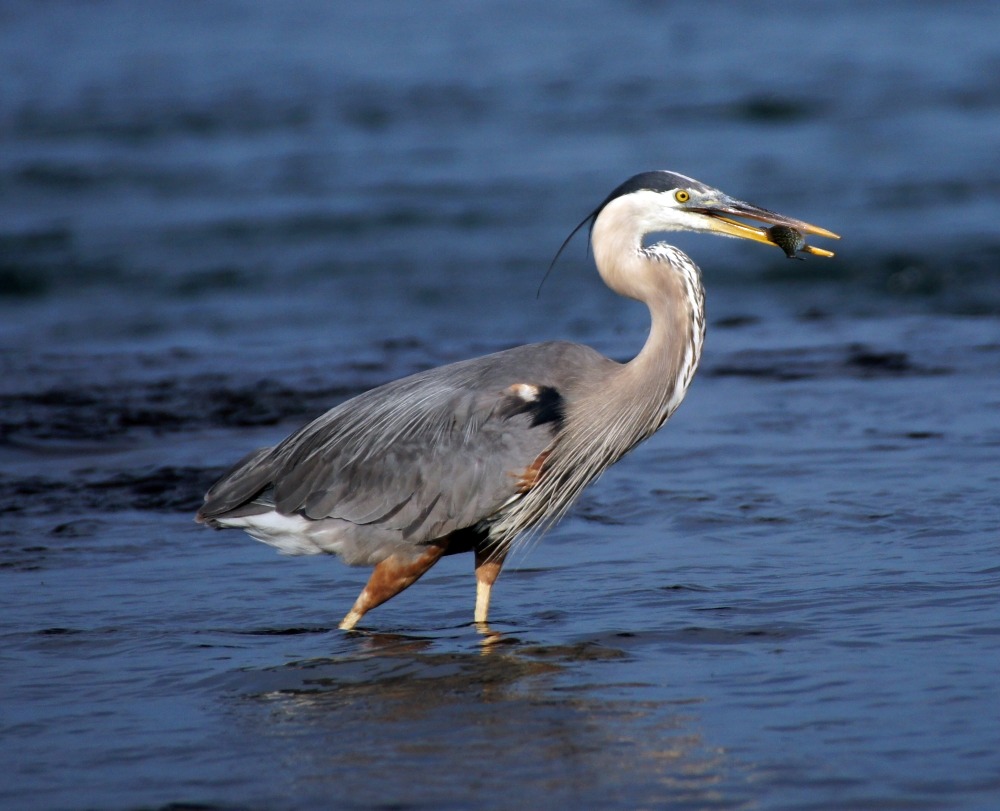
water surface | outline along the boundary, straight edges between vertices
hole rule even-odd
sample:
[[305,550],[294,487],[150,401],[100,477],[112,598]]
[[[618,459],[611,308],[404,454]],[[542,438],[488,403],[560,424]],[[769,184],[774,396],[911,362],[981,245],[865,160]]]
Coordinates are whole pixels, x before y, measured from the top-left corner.
[[[1000,97],[992,3],[701,4],[677,10],[639,2],[441,4],[432,16],[420,4],[7,3],[0,13],[0,582],[2,613],[0,804],[11,809],[320,808],[994,808],[1000,798],[1000,556],[997,545],[1000,426],[1000,277],[996,234]],[[836,259],[793,262],[760,246],[694,236],[677,242],[705,267],[710,326],[702,369],[684,405],[664,431],[607,474],[553,533],[513,560],[496,587],[490,638],[472,628],[472,560],[446,558],[414,588],[368,615],[358,635],[335,630],[367,576],[329,559],[285,559],[239,533],[210,533],[190,520],[205,487],[235,459],[364,389],[406,373],[528,341],[568,337],[624,359],[642,346],[646,313],[605,291],[577,241],[535,298],[543,271],[566,233],[623,178],[650,167],[671,168],[845,235]]]

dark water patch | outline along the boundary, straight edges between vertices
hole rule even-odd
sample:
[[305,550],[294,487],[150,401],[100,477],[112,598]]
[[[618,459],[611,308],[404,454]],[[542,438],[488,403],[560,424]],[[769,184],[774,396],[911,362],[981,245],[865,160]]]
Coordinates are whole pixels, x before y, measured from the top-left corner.
[[376,210],[365,212],[311,212],[288,215],[272,215],[262,218],[238,218],[168,230],[163,237],[167,242],[183,242],[200,244],[212,239],[237,244],[242,252],[256,244],[298,243],[309,240],[326,240],[342,237],[358,238],[400,231],[442,228],[452,232],[480,229],[487,225],[499,226],[497,210],[471,206],[450,212],[442,207],[395,205],[386,202]]
[[780,125],[802,121],[818,117],[826,112],[825,104],[819,99],[794,98],[786,95],[771,94],[748,97],[729,107],[729,116],[747,122]]
[[[116,256],[108,252],[83,250],[73,229],[67,226],[53,225],[22,232],[0,233],[0,298],[33,298],[58,295],[64,293],[78,294],[81,289],[139,287],[146,291],[150,291],[150,281],[143,274],[128,270]],[[82,302],[74,301],[67,306],[80,307]]]
[[[611,661],[620,661],[625,668],[632,661],[641,661],[649,649],[673,651],[671,655],[688,656],[694,651],[700,651],[700,655],[713,656],[723,647],[735,652],[753,650],[757,652],[776,653],[816,635],[815,630],[805,625],[793,622],[774,622],[768,625],[739,623],[740,616],[745,619],[743,606],[716,605],[692,606],[685,607],[685,613],[690,611],[697,623],[668,626],[664,624],[636,631],[605,634],[597,637],[596,641],[624,655],[611,657]],[[700,701],[689,696],[679,696],[671,700],[686,702]]]
[[104,525],[103,521],[91,519],[78,519],[55,525],[49,532],[51,536],[59,538],[74,538],[93,537]]
[[[465,125],[477,122],[491,109],[500,87],[475,87],[451,81],[364,82],[342,78],[334,86],[306,91],[300,86],[283,85],[281,93],[247,86],[231,85],[221,92],[194,97],[177,93],[134,95],[125,102],[110,88],[93,88],[91,94],[75,103],[59,107],[27,101],[12,115],[11,130],[16,137],[34,139],[73,139],[90,138],[142,147],[157,141],[181,137],[207,139],[313,132],[340,124],[368,134],[412,124]],[[161,84],[154,79],[149,82],[152,88]]]
[[165,466],[149,470],[125,471],[110,477],[85,483],[81,489],[83,493],[104,506],[106,511],[139,510],[182,512],[193,512],[201,503],[203,494],[222,472],[216,469]]
[[659,498],[663,498],[685,502],[696,503],[710,502],[718,499],[718,494],[706,491],[685,491],[674,489],[655,488],[650,490],[650,494]]
[[63,227],[51,227],[45,229],[20,233],[0,233],[0,254],[6,258],[15,257],[29,253],[44,252],[67,251],[72,247],[73,241],[70,229]]
[[907,353],[894,351],[884,352],[877,351],[861,345],[851,347],[845,363],[849,367],[857,368],[862,376],[896,375],[906,373],[914,373],[915,369]]
[[577,514],[586,521],[605,526],[619,526],[624,523],[623,518],[607,514],[600,506],[587,501],[580,506]]
[[861,256],[847,248],[844,258],[850,283],[861,284],[873,294],[887,296],[889,300],[912,302],[935,311],[979,316],[1000,314],[1000,246],[991,235],[956,244],[951,238],[941,238],[930,244],[920,246],[921,250],[900,250],[890,245]]
[[107,184],[109,177],[107,172],[82,167],[77,164],[63,164],[51,162],[35,162],[18,169],[14,175],[15,182],[30,186],[38,186],[61,193],[69,193]]
[[[0,257],[0,296],[13,299],[42,297],[70,290],[78,291],[85,288],[108,287],[121,288],[136,287],[140,284],[136,276],[129,277],[114,258],[108,257],[84,258],[71,253],[60,257],[43,257],[35,256],[21,260],[16,258]],[[148,290],[148,280],[142,280],[141,285]]]
[[367,384],[296,388],[272,379],[260,379],[251,384],[220,385],[218,379],[200,377],[186,380],[156,380],[123,387],[95,385],[85,389],[62,387],[0,396],[0,444],[30,447],[46,443],[107,442],[140,434],[160,435],[206,427],[244,428],[274,425],[318,415],[339,402],[364,390]]
[[473,87],[456,82],[438,83],[417,83],[396,85],[355,83],[344,83],[337,95],[337,113],[345,123],[364,132],[372,133],[414,122],[424,125],[430,122],[462,126],[476,123],[494,109],[495,97],[500,89],[496,87]]
[[831,319],[831,313],[817,306],[809,306],[797,315],[797,320],[804,322],[821,322]]
[[[925,208],[940,200],[942,192],[942,185],[914,177],[885,182],[872,191],[873,203],[878,206],[902,209]],[[966,205],[981,197],[996,199],[1000,194],[1000,177],[994,172],[982,171],[975,178],[949,179],[946,188],[949,201],[958,206]],[[901,253],[895,260],[907,264],[921,260],[918,255]],[[956,256],[961,256],[971,246],[956,246]]]
[[60,627],[56,627],[52,628],[48,628],[37,631],[38,634],[44,636],[57,636],[78,634],[85,633],[83,630]]
[[[782,641],[804,636],[810,633],[803,628],[792,626],[729,628],[698,626],[689,626],[667,635],[674,641],[686,645],[710,645],[714,646],[735,645],[743,645],[748,643]],[[716,607],[710,611],[731,611],[730,607]]]
[[65,265],[72,262],[73,252],[73,240],[69,229],[60,226],[21,233],[0,233],[0,297],[20,298],[41,296],[50,291]]
[[311,110],[300,101],[287,97],[283,99],[265,98],[251,90],[236,89],[201,101],[178,96],[174,98],[132,98],[127,106],[114,92],[101,95],[93,92],[75,104],[57,107],[25,101],[11,118],[12,131],[18,137],[34,139],[71,139],[92,138],[135,146],[145,145],[154,140],[182,136],[206,138],[224,135],[253,135],[270,131],[293,130],[308,125],[312,118]]
[[59,150],[53,157],[30,160],[0,177],[0,184],[16,189],[19,194],[35,196],[58,195],[62,211],[71,212],[78,206],[101,206],[124,194],[152,195],[164,199],[180,197],[197,198],[201,202],[235,194],[245,187],[246,179],[230,172],[222,165],[198,165],[190,162],[191,154],[182,150],[168,148],[160,154],[161,160],[151,160],[119,154],[113,157],[78,154],[72,159],[65,158],[66,150]]
[[760,323],[761,320],[759,316],[749,315],[734,315],[723,318],[719,318],[712,322],[713,327],[724,329],[737,329],[742,327],[751,326]]
[[50,281],[41,274],[25,267],[7,265],[0,261],[0,297],[20,298],[37,297],[44,295],[51,287]]
[[295,636],[305,634],[319,634],[330,633],[331,629],[327,627],[291,627],[289,628],[261,628],[237,632],[239,633],[254,636]]
[[211,388],[203,392],[194,390],[195,395],[203,399],[205,417],[213,424],[229,427],[244,427],[272,425],[318,413],[349,397],[359,393],[360,386],[338,386],[302,391],[275,381],[264,379],[248,387],[232,388]]
[[610,647],[606,644],[593,641],[583,641],[573,645],[551,645],[541,646],[529,644],[518,648],[518,654],[532,659],[546,661],[555,661],[568,663],[590,661],[613,661],[625,658],[629,655],[624,651],[616,647]]
[[172,292],[181,297],[197,298],[209,293],[215,293],[225,291],[242,290],[249,286],[257,286],[261,281],[258,275],[238,266],[216,266],[203,269],[195,269],[177,279],[171,283]]
[[49,556],[49,548],[41,545],[25,546],[19,546],[15,543],[9,543],[0,535],[0,569],[22,572],[36,571],[43,568]]
[[[135,510],[192,513],[200,506],[204,492],[226,469],[163,466],[118,471],[109,477],[105,471],[81,469],[71,470],[67,478],[53,479],[38,476],[20,477],[0,474],[0,513],[34,515],[43,514],[64,515],[68,504],[73,511],[97,511],[111,513]],[[87,537],[91,534],[82,528],[62,530],[77,524],[59,523],[52,532],[64,538]]]
[[811,352],[801,351],[776,350],[772,351],[739,352],[731,355],[729,361],[703,369],[702,374],[715,377],[748,377],[782,381],[793,381],[818,376],[818,362]]
[[37,498],[58,488],[56,484],[41,477],[17,478],[0,475],[0,491],[4,494],[0,501],[0,512],[15,512],[24,509],[25,502],[38,503]]
[[[940,295],[948,282],[947,269],[949,265],[942,265],[930,257],[915,255],[891,254],[881,260],[882,285],[887,292],[898,295],[929,297]],[[953,266],[954,260],[949,263]]]
[[951,374],[953,370],[944,366],[917,363],[905,352],[879,350],[863,344],[853,344],[846,347],[823,347],[807,349],[742,351],[731,354],[729,360],[706,369],[705,374],[716,377],[746,377],[782,381],[841,378],[875,379],[905,377],[927,377]]
[[943,433],[934,431],[909,431],[903,435],[905,438],[915,440],[937,440],[942,439],[946,436]]
[[[910,250],[901,250],[897,244],[872,244],[862,252],[853,241],[829,245],[838,255],[831,261],[788,262],[772,259],[764,266],[760,279],[775,289],[812,288],[811,301],[805,309],[822,313],[835,306],[837,312],[884,313],[889,308],[966,315],[995,315],[1000,312],[1000,247],[991,236],[977,235],[960,244],[947,237],[918,243]],[[826,290],[834,305],[815,302],[821,288]]]

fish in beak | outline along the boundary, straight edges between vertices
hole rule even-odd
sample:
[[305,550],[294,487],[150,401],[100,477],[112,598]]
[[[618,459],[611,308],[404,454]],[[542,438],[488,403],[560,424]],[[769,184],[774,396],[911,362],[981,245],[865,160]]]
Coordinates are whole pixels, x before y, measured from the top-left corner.
[[[729,236],[751,240],[779,247],[790,257],[794,257],[796,252],[800,251],[824,257],[834,257],[834,252],[806,244],[803,233],[838,240],[840,236],[828,230],[794,218],[788,217],[748,203],[721,195],[718,202],[695,209],[699,213],[709,218],[708,230]],[[733,218],[747,219],[768,224],[769,228],[762,228]]]

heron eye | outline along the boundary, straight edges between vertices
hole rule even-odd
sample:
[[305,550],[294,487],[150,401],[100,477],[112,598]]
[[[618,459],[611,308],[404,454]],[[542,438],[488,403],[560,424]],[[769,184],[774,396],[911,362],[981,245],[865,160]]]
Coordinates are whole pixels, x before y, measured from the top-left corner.
[[690,195],[688,191],[681,189],[674,192],[676,201],[683,204],[689,201]]

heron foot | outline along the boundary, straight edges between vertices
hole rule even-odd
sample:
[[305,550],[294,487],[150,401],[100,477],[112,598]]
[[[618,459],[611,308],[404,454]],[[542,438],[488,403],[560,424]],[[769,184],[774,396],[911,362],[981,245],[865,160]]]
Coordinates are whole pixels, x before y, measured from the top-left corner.
[[338,628],[341,630],[348,631],[353,630],[363,615],[363,612],[352,609],[339,624]]

